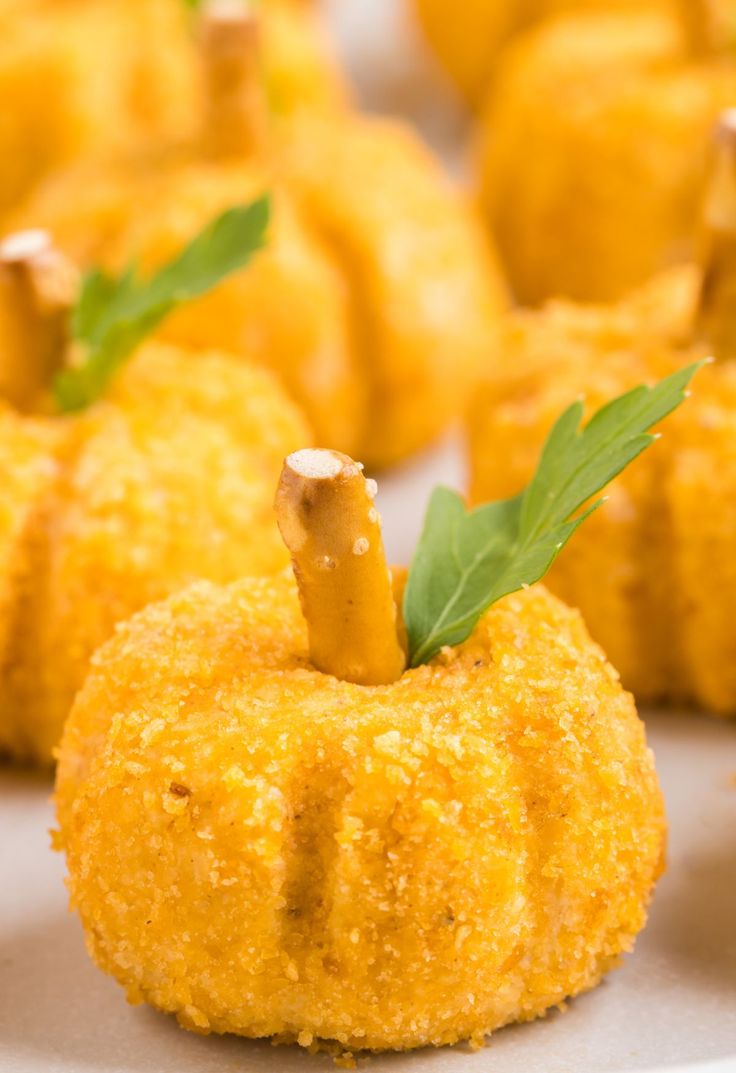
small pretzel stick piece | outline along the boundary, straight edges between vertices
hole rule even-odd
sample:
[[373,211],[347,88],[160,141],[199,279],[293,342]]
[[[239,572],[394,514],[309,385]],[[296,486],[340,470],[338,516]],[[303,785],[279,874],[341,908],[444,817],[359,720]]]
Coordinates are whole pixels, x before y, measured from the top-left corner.
[[736,357],[736,109],[730,109],[721,115],[716,132],[711,175],[706,198],[704,218],[705,231],[704,240],[703,275],[695,328],[697,338],[707,344],[717,359]]
[[711,0],[678,0],[677,7],[691,53],[697,57],[711,56],[715,47],[714,32],[715,13]]
[[372,500],[376,489],[365,479],[361,466],[345,455],[333,451],[305,449],[286,458],[276,498],[277,520],[284,540],[291,554],[303,611],[308,627],[311,661],[317,669],[341,679],[364,685],[387,684],[399,679],[407,663],[397,632],[397,612],[383,546],[379,517]]
[[248,0],[209,0],[202,9],[200,25],[201,54],[205,83],[204,142],[207,153],[216,158],[251,156],[263,148],[266,139],[267,109],[260,66],[260,28],[258,19]]
[[0,332],[2,339],[0,350],[0,395],[22,410],[31,409],[48,387],[54,375],[64,364],[69,328],[69,316],[78,291],[79,278],[76,269],[54,245],[49,233],[39,230],[30,230],[12,234],[0,242]]

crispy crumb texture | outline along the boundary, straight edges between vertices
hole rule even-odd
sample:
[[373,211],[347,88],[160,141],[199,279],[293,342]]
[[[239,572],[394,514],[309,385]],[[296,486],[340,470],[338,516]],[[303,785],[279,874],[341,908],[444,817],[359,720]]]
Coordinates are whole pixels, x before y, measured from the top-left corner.
[[77,700],[61,746],[56,801],[72,896],[96,962],[124,986],[129,999],[172,1012],[187,1029],[293,1041],[312,1050],[329,1040],[336,1054],[474,1041],[508,1022],[535,1018],[596,983],[632,945],[662,863],[665,823],[653,761],[632,701],[575,613],[538,587],[507,598],[489,611],[467,642],[386,686],[355,686],[311,669],[295,583],[285,576],[222,587],[202,583],[138,614],[95,656],[92,673]]

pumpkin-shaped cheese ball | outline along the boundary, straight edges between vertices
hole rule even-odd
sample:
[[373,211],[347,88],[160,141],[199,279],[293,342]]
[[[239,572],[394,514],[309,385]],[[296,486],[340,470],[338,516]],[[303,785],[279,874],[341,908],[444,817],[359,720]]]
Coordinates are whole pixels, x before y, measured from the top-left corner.
[[310,419],[321,442],[361,455],[371,467],[392,464],[435,439],[461,410],[485,361],[505,299],[495,261],[473,213],[446,181],[437,164],[409,131],[394,123],[344,114],[325,121],[302,114],[291,123],[268,123],[258,75],[258,22],[252,15],[214,3],[202,11],[201,38],[208,93],[201,140],[194,147],[169,149],[160,160],[130,160],[78,170],[47,185],[24,211],[20,222],[41,221],[75,257],[101,259],[120,267],[132,257],[154,267],[215,212],[268,183],[277,190],[271,247],[249,269],[166,323],[167,339],[197,346],[204,340],[254,357],[277,372]]
[[514,291],[524,303],[535,303],[557,294],[584,300],[615,300],[663,267],[687,258],[694,238],[692,225],[705,170],[708,136],[720,111],[736,101],[736,64],[703,48],[696,56],[679,20],[646,11],[635,14],[591,14],[552,21],[527,35],[509,50],[481,125],[479,156],[481,198],[489,221],[497,237]]
[[736,126],[731,116],[722,125],[717,181],[710,197],[711,242],[705,273],[693,265],[672,270],[616,307],[583,307],[557,302],[537,313],[520,313],[509,320],[500,346],[511,372],[508,378],[495,377],[478,393],[470,416],[471,498],[477,502],[519,489],[527,480],[535,454],[563,398],[581,392],[592,407],[638,382],[678,367],[692,352],[715,353],[719,360],[700,374],[691,404],[673,417],[660,444],[608,489],[609,503],[591,522],[571,553],[562,555],[549,580],[553,590],[582,609],[592,634],[610,655],[627,685],[641,700],[687,701],[723,714],[736,715],[736,649],[730,609],[736,595],[733,545],[736,528],[736,323],[734,316],[736,207],[734,191]]
[[506,598],[431,661],[408,671],[370,485],[350,458],[325,451],[301,451],[287,460],[277,499],[280,526],[294,556],[299,588],[286,577],[219,587],[203,583],[140,613],[100,651],[67,725],[56,784],[61,843],[67,854],[70,890],[95,961],[125,987],[129,998],[175,1014],[185,1028],[349,1049],[404,1049],[474,1040],[511,1021],[531,1019],[597,983],[639,931],[662,860],[664,821],[654,767],[633,704],[578,617],[539,587]]
[[463,4],[451,9],[444,0],[415,0],[418,19],[428,43],[444,69],[465,98],[475,107],[482,103],[494,82],[499,55],[511,38],[533,25],[553,15],[574,12],[603,11],[632,13],[643,8],[670,12],[685,13],[687,4],[700,9],[700,0],[626,0],[464,0]]
[[[112,382],[102,398],[76,414],[24,416],[7,406],[0,410],[0,459],[3,475],[0,500],[0,750],[18,759],[49,763],[75,692],[85,675],[91,653],[113,633],[114,625],[142,606],[200,577],[221,581],[279,570],[286,561],[271,515],[272,487],[284,453],[304,438],[304,423],[268,373],[215,351],[195,353],[152,342],[145,345]],[[2,270],[3,306],[15,285],[6,278],[20,267],[6,263]],[[28,393],[17,400],[28,404]]]
[[[23,3],[10,3],[3,13],[3,32],[0,44],[0,91],[7,104],[0,127],[0,153],[4,162],[0,182],[0,214],[9,210],[39,179],[73,159],[108,152],[166,138],[182,137],[191,130],[202,92],[195,50],[192,45],[191,5],[183,0],[66,0],[61,4],[43,0],[29,0]],[[303,106],[332,109],[344,102],[344,89],[309,12],[283,0],[271,0],[263,13],[264,39],[264,75],[274,107],[286,113]]]

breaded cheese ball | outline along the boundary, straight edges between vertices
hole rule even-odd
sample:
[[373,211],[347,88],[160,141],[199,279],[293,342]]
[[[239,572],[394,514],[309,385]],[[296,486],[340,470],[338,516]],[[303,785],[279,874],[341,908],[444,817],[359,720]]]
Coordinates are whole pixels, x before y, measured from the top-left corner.
[[[736,715],[736,648],[731,611],[736,595],[733,547],[736,519],[736,362],[726,359],[700,370],[688,406],[670,416],[662,440],[607,488],[608,503],[591,517],[547,577],[552,590],[581,609],[593,637],[602,645],[629,688],[643,701],[685,701],[724,715]],[[671,271],[619,306],[583,307],[557,301],[538,312],[519,313],[510,318],[500,345],[510,375],[493,379],[477,394],[469,419],[472,500],[477,503],[520,491],[531,475],[539,448],[566,400],[582,394],[590,411],[640,382],[659,378],[710,347],[689,344],[703,276],[693,265]]]
[[663,860],[664,818],[654,767],[635,708],[599,648],[591,643],[580,617],[538,587],[505,599],[485,615],[469,640],[386,686],[356,686],[315,670],[308,661],[307,633],[293,580],[283,577],[220,586],[200,584],[138,614],[98,654],[65,730],[56,785],[61,845],[67,853],[70,890],[94,960],[124,986],[129,999],[175,1014],[185,1029],[295,1041],[310,1048],[327,1039],[344,1049],[396,1050],[474,1040],[512,1021],[530,1020],[598,982],[635,940]]
[[[303,119],[295,125],[281,153],[282,206],[291,207],[292,228],[278,225],[272,254],[260,255],[255,265],[169,319],[164,334],[175,343],[200,344],[207,338],[232,351],[245,351],[274,370],[308,415],[320,442],[363,458],[370,469],[393,465],[436,439],[463,409],[486,361],[506,299],[497,265],[472,211],[441,174],[436,162],[405,127],[392,121],[349,118],[342,124]],[[242,191],[243,171],[196,167],[176,173],[175,187],[161,187],[149,213],[131,218],[118,243],[114,261],[119,265],[135,253],[150,269],[159,265],[214,212],[227,206]]]
[[272,516],[272,491],[283,457],[308,435],[301,417],[269,374],[216,352],[190,353],[163,344],[148,344],[122,370],[103,399],[74,416],[23,417],[6,407],[0,413],[0,624],[0,750],[17,759],[49,764],[75,693],[85,677],[92,652],[110,636],[116,623],[150,602],[202,577],[224,582],[243,575],[279,570],[288,562]]
[[696,57],[679,20],[644,10],[639,13],[597,13],[565,17],[542,25],[509,49],[498,75],[496,90],[479,122],[479,191],[484,210],[497,241],[515,294],[524,304],[534,304],[557,294],[581,300],[614,301],[661,269],[691,255],[696,212],[705,175],[710,134],[720,110],[736,102],[736,64],[706,52]]
[[[17,226],[46,226],[77,263],[106,263],[118,269],[132,258],[148,268],[158,267],[215,213],[267,187],[275,191],[272,243],[248,268],[167,321],[164,338],[187,345],[216,345],[270,367],[305,411],[321,444],[361,457],[371,469],[391,465],[432,442],[462,413],[494,340],[497,321],[507,302],[501,275],[477,215],[444,176],[438,164],[406,126],[346,113],[326,119],[303,113],[289,122],[276,123],[262,113],[254,47],[258,27],[251,16],[241,22],[212,19],[204,59],[213,89],[209,115],[218,115],[219,142],[213,143],[212,123],[198,144],[168,147],[155,156],[87,164],[47,183],[15,219]],[[228,70],[223,93],[221,66]]]
[[493,85],[499,56],[506,44],[519,33],[554,14],[603,10],[632,12],[644,8],[651,10],[679,11],[684,3],[698,4],[699,0],[612,0],[463,0],[462,4],[450,7],[445,0],[415,0],[416,13],[427,43],[452,81],[472,106],[480,105]]
[[2,34],[0,38],[0,92],[6,104],[0,125],[0,154],[4,163],[0,175],[0,214],[9,210],[41,176],[76,156],[156,136],[165,130],[178,130],[186,120],[187,85],[175,48],[161,47],[161,42],[171,43],[186,32],[186,6],[163,0],[145,3],[140,0],[70,0],[58,4],[43,0],[26,0],[7,4],[2,13]]
[[[187,136],[199,113],[202,90],[189,7],[183,0],[27,0],[9,3],[2,13],[3,31],[0,41],[0,93],[9,106],[4,109],[0,131],[0,154],[4,162],[0,178],[0,214],[10,211],[40,179],[75,160]],[[262,13],[264,76],[274,108],[287,114],[296,108],[324,108],[330,112],[345,105],[345,88],[310,12],[284,0],[269,0]]]

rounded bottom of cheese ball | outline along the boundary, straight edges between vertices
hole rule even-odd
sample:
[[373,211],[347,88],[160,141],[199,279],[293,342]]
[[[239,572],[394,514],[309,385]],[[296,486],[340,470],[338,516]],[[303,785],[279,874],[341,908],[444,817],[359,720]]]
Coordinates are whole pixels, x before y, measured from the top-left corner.
[[661,866],[665,825],[653,760],[631,699],[578,617],[540,587],[505,599],[486,615],[468,641],[385,687],[361,687],[318,673],[308,665],[306,632],[292,580],[282,577],[217,587],[204,582],[138,614],[99,652],[67,726],[60,753],[57,792],[61,844],[67,852],[70,890],[95,961],[125,987],[129,998],[173,1013],[187,1029],[294,1040],[306,1047],[327,1039],[347,1049],[401,1049],[479,1039],[508,1022],[529,1020],[594,985],[633,943]]

